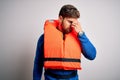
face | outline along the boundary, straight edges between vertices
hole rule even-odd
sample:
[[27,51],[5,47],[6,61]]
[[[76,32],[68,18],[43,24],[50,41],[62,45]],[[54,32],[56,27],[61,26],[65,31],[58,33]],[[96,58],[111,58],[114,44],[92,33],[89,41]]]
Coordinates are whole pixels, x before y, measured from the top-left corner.
[[77,20],[77,18],[64,18],[64,20],[61,16],[60,20],[62,28],[63,33],[65,33],[66,34],[71,32],[73,28],[72,29],[72,24],[76,22]]

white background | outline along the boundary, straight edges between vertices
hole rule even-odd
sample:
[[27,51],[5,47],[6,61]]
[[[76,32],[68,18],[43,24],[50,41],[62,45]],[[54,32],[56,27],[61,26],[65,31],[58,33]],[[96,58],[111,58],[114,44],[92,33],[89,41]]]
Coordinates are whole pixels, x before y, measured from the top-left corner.
[[0,80],[32,80],[32,74],[36,47],[38,39],[43,32],[43,28],[44,22],[47,19],[57,19],[60,8],[65,4],[71,4],[75,6],[80,10],[81,16],[80,21],[83,29],[90,40],[95,46],[97,50],[97,56],[95,60],[94,61],[90,61],[86,59],[82,56],[82,66],[83,70],[79,71],[79,76],[80,80],[120,80],[120,64],[119,60],[120,54],[120,35],[119,31],[120,19],[120,1],[118,0],[65,0],[0,0]]

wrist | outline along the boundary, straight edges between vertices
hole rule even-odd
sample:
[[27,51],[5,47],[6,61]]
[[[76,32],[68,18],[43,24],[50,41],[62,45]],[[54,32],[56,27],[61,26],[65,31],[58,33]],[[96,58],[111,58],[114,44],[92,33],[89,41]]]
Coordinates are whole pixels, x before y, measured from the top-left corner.
[[82,36],[84,32],[85,31],[79,31],[78,34],[80,36]]

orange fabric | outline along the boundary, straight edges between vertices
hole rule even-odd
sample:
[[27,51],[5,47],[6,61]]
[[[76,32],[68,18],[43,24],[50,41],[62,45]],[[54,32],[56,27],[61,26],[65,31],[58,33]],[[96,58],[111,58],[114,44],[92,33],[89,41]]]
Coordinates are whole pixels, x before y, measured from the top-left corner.
[[[57,25],[59,24],[57,20],[51,21],[47,20],[45,23],[44,28],[44,58],[64,58],[77,59],[81,59],[81,51],[80,42],[77,37],[77,34],[73,29],[71,33],[65,34],[65,40],[63,40],[63,33],[55,27],[59,26]],[[44,66],[47,70],[47,68],[54,69],[72,70],[81,69],[81,65],[80,62],[72,62],[56,61],[44,61]]]

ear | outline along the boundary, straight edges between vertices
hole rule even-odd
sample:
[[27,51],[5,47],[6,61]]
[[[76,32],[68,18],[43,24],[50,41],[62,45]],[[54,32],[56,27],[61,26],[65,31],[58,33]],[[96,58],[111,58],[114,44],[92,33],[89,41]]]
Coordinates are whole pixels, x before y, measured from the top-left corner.
[[62,22],[63,18],[62,16],[59,16],[58,19],[60,23]]

